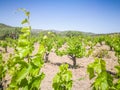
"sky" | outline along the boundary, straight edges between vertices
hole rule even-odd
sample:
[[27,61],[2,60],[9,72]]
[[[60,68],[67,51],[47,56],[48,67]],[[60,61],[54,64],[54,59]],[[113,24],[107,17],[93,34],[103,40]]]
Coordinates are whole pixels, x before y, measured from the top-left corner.
[[120,0],[0,0],[0,23],[2,23],[13,26],[21,26],[21,22],[25,17],[23,13],[21,12],[17,12],[17,9],[20,8],[24,8],[29,11],[30,11],[30,19],[31,27],[34,29],[50,29],[63,31],[66,30],[77,30],[86,32],[99,33],[107,33],[120,32]]

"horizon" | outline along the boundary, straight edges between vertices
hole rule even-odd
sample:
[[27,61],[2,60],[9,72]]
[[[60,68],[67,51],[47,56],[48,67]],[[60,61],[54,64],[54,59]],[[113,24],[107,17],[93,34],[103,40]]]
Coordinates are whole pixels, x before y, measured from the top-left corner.
[[103,33],[113,33],[120,32],[120,1],[118,0],[36,0],[32,0],[28,2],[27,0],[20,2],[22,1],[17,1],[13,0],[9,1],[10,0],[1,0],[0,7],[1,7],[0,10],[1,15],[0,16],[0,23],[6,24],[7,25],[20,27],[22,26],[20,22],[22,21],[25,16],[24,16],[22,12],[16,12],[18,8],[24,8],[31,13],[30,16],[30,20],[32,28],[33,29],[53,30],[63,31],[70,30],[74,30],[78,31],[94,33],[98,34]]

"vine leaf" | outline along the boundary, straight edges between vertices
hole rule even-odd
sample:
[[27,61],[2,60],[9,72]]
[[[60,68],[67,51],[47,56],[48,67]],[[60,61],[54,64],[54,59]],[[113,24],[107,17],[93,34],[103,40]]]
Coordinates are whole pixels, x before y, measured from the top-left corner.
[[23,24],[28,23],[28,19],[26,18],[20,23]]
[[23,69],[19,71],[21,72],[18,72],[16,77],[16,81],[19,82],[26,77],[29,73],[31,69],[31,65],[30,65],[27,67],[21,68]]

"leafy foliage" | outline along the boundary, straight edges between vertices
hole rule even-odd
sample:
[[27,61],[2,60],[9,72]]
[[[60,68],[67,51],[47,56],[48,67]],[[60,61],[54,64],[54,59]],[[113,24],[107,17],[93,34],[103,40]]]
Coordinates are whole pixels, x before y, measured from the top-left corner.
[[40,44],[44,45],[45,49],[45,62],[48,62],[49,53],[50,53],[54,46],[54,35],[55,37],[54,33],[50,32],[48,32],[47,35],[44,35],[40,42]]
[[64,64],[60,66],[59,70],[60,70],[55,76],[53,79],[53,83],[52,86],[54,89],[55,90],[71,90],[73,82],[72,79],[72,72],[68,70],[68,64]]
[[7,70],[7,66],[5,62],[4,60],[3,62],[3,57],[1,53],[0,55],[0,86],[2,86],[4,81],[3,80],[3,79],[5,76]]
[[88,65],[87,70],[89,74],[90,79],[94,79],[92,78],[96,77],[94,83],[92,84],[93,90],[110,90],[110,89],[113,85],[113,81],[112,83],[113,79],[112,77],[108,72],[107,74],[106,68],[105,61],[101,59],[97,58],[96,58],[94,62]]
[[85,56],[85,48],[82,42],[81,36],[80,38],[76,37],[71,37],[73,38],[69,38],[67,41],[67,45],[68,45],[66,49],[67,50],[56,50],[57,54],[61,56],[63,55],[67,55],[72,59],[73,63],[73,67],[77,66],[76,65],[76,58],[80,58],[84,56]]
[[43,45],[40,46],[39,49],[38,53],[33,57],[30,57],[31,54],[34,48],[33,47],[33,43],[31,42],[30,35],[31,27],[29,25],[29,15],[30,13],[24,9],[19,9],[22,10],[24,12],[27,17],[26,19],[22,21],[22,24],[28,24],[28,26],[24,26],[21,30],[22,34],[19,36],[18,41],[16,48],[16,51],[14,56],[10,58],[9,62],[8,63],[9,71],[12,76],[12,79],[9,87],[7,88],[11,90],[12,89],[32,90],[39,90],[41,81],[42,81],[45,75],[43,75],[45,74],[40,72],[40,71],[44,63],[43,61],[43,57],[44,55],[45,49]]
[[4,48],[6,53],[7,53],[7,47],[8,45],[6,41],[0,41],[0,46]]

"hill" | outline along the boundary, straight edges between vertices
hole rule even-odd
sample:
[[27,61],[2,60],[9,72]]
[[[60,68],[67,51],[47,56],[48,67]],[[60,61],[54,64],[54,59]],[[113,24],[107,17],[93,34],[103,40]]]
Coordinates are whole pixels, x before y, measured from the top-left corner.
[[14,27],[1,23],[0,24],[0,29],[5,28],[14,28]]
[[[65,31],[55,30],[51,29],[53,30],[49,29],[49,30],[40,29],[32,29],[32,35],[36,35],[35,36],[39,34],[40,33],[44,33],[45,34],[49,31],[53,32],[61,36],[72,36],[87,35],[91,35],[89,36],[93,35],[91,36],[102,35],[107,35],[120,34],[120,32],[118,33],[109,33],[97,34],[89,32],[85,32],[74,30],[69,30]],[[8,35],[11,36],[13,34],[17,35],[17,38],[19,33],[20,33],[20,27],[15,27],[11,26],[1,23],[0,24],[0,39],[3,38],[5,38],[7,34],[8,37]]]
[[0,39],[5,39],[7,37],[15,38],[19,36],[18,35],[20,32],[20,27],[14,27],[1,23],[0,24]]

